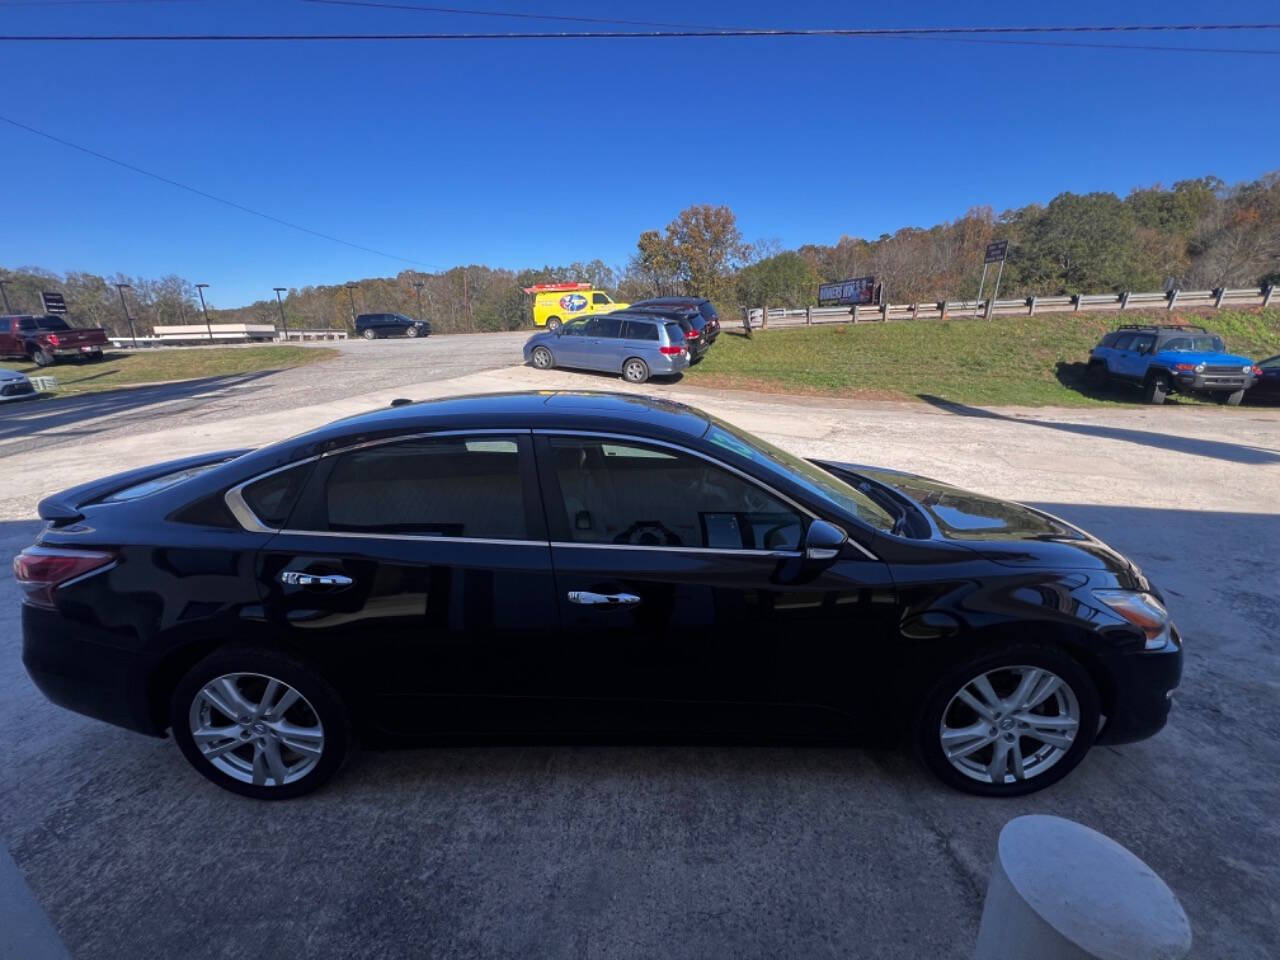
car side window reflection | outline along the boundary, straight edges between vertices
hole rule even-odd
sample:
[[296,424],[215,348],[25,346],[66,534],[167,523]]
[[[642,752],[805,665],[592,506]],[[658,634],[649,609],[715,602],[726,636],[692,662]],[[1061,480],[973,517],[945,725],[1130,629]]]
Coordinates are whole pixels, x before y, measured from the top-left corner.
[[801,512],[752,483],[701,458],[668,449],[627,442],[592,438],[552,438],[551,446],[571,540],[576,542],[665,547],[696,547],[716,549],[798,550],[805,525]]
[[308,508],[306,521],[292,520],[290,527],[322,531],[519,540],[528,538],[518,444],[515,438],[481,436],[408,440],[337,454],[315,480],[323,486]]
[[561,336],[581,336],[585,335],[587,327],[587,320],[576,320],[564,324],[561,329]]

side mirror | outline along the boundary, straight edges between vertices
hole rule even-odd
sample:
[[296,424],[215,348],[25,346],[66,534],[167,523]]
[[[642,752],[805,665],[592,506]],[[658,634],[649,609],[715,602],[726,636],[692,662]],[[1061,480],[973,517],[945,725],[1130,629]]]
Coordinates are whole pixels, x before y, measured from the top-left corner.
[[825,520],[817,519],[810,524],[804,538],[804,556],[807,561],[831,561],[837,557],[848,540],[848,535],[843,529]]

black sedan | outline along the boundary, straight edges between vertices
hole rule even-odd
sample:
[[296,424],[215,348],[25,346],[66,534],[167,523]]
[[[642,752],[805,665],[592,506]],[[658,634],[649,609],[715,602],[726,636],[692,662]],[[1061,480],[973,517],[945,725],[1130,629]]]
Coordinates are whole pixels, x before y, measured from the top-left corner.
[[40,689],[56,704],[150,735],[172,734],[191,763],[215,784],[255,798],[285,798],[308,792],[337,771],[353,742],[475,738],[887,738],[911,743],[930,770],[952,786],[988,796],[1027,793],[1066,776],[1094,742],[1121,743],[1151,736],[1164,725],[1181,669],[1181,642],[1155,586],[1130,562],[1088,534],[1045,513],[915,476],[844,464],[807,462],[690,407],[612,394],[529,393],[397,405],[253,451],[231,451],[157,465],[73,488],[39,504],[48,526],[13,564],[22,590],[23,662]]
[[1246,400],[1254,402],[1280,403],[1280,355],[1261,360],[1256,364],[1255,379],[1253,386],[1246,392]]

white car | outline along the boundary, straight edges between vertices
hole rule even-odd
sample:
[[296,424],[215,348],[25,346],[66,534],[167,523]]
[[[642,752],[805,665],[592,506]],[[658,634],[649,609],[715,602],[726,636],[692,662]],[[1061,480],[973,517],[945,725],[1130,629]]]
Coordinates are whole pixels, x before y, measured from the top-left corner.
[[12,400],[34,396],[37,392],[30,379],[23,373],[12,370],[0,368],[0,402]]

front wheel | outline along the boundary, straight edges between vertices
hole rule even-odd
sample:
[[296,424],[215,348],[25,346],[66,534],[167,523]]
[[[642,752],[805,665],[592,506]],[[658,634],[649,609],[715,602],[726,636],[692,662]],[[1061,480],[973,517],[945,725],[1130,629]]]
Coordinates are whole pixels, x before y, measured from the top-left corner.
[[1096,687],[1080,664],[1057,648],[1025,645],[980,655],[948,673],[925,699],[916,724],[917,749],[925,765],[944,782],[962,791],[987,796],[1017,796],[1040,790],[1062,779],[1083,759],[1097,733],[1100,705]]
[[364,339],[372,341],[378,336],[375,330],[371,328],[368,328],[363,331],[362,336]]
[[539,346],[532,351],[531,358],[532,365],[536,368],[545,370],[550,369],[554,366],[554,358],[549,349],[543,346]]
[[1222,403],[1231,406],[1237,406],[1241,404],[1245,394],[1245,390],[1241,389],[1233,392],[1222,394]]
[[644,361],[638,358],[630,358],[624,364],[622,370],[623,378],[628,382],[636,384],[641,384],[647,381],[650,375],[649,369]]
[[171,699],[170,720],[175,740],[190,763],[208,779],[227,790],[256,799],[288,799],[308,793],[325,783],[344,762],[351,739],[347,710],[333,687],[312,669],[294,658],[272,651],[237,646],[220,649],[194,666],[179,682]]
[[405,330],[405,335],[410,338],[415,338],[419,336],[419,329],[415,326],[410,326]]
[[1166,377],[1161,374],[1154,374],[1148,378],[1145,384],[1144,399],[1148,404],[1159,405],[1164,403],[1170,391],[1170,385]]

